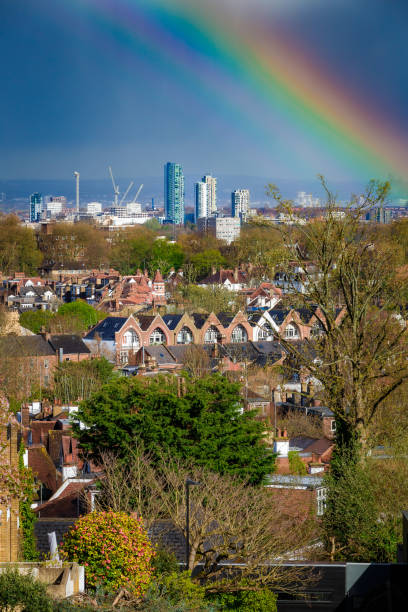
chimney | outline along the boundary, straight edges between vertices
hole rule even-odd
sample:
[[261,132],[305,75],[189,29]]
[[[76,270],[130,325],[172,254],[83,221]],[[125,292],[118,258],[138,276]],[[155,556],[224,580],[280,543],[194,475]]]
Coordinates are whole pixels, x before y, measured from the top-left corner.
[[58,363],[62,363],[63,361],[63,349],[61,346],[58,350]]
[[288,457],[289,447],[289,441],[286,430],[281,431],[280,429],[276,429],[276,435],[273,447],[275,453],[276,453],[281,457]]
[[46,331],[44,326],[42,326],[41,329],[40,334],[44,339],[44,340],[48,342],[50,339],[50,333]]
[[237,267],[235,267],[234,272],[234,280],[237,284],[238,280],[238,274],[239,272]]

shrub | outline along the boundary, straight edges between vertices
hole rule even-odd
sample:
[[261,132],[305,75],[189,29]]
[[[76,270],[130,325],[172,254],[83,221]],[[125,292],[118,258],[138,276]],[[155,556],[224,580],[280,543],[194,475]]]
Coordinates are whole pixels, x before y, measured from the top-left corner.
[[215,602],[218,604],[219,608],[225,612],[231,611],[238,612],[276,612],[277,608],[276,603],[277,595],[268,589],[262,589],[257,591],[240,591],[218,594],[215,598]]
[[60,549],[62,556],[69,561],[75,561],[85,566],[88,587],[95,588],[100,585],[112,592],[123,586],[138,596],[143,595],[150,581],[152,572],[151,560],[154,555],[154,551],[143,526],[142,519],[133,517],[125,513],[109,512],[93,512],[80,518],[66,535]]
[[290,473],[294,475],[299,475],[299,476],[307,474],[307,469],[305,465],[302,461],[297,451],[288,451],[288,457]]
[[36,580],[30,575],[21,575],[16,569],[9,569],[0,574],[0,611],[4,612],[17,609],[23,612],[53,612],[53,607],[52,601],[46,592],[46,585]]
[[182,601],[191,608],[197,608],[201,607],[204,601],[205,592],[205,588],[192,581],[190,571],[184,571],[182,572],[173,572],[162,576],[160,581],[163,586],[169,600],[174,604]]
[[175,554],[163,548],[157,548],[152,563],[153,571],[155,576],[160,576],[164,574],[168,574],[172,573],[177,572],[179,568]]

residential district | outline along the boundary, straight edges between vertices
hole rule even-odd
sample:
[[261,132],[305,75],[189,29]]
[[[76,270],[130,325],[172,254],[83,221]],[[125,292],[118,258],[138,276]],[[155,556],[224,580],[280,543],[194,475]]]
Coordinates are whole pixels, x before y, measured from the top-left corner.
[[195,186],[195,217],[185,220],[183,171],[179,163],[165,165],[165,211],[142,211],[136,197],[125,205],[130,187],[121,198],[111,171],[115,202],[107,212],[93,201],[82,212],[79,205],[79,173],[75,173],[77,196],[75,209],[67,209],[64,196],[30,196],[28,222],[13,215],[0,216],[0,322],[1,458],[0,563],[29,563],[52,597],[103,609],[107,602],[95,599],[95,587],[114,597],[112,605],[154,610],[153,599],[172,601],[173,609],[335,610],[339,609],[386,610],[391,599],[396,610],[405,610],[408,514],[406,443],[408,430],[406,309],[408,222],[392,216],[385,206],[388,184],[370,184],[366,193],[345,209],[301,192],[294,203],[284,201],[277,190],[272,194],[280,208],[275,216],[251,210],[248,189],[234,190],[230,217],[217,211],[216,178],[206,175]]

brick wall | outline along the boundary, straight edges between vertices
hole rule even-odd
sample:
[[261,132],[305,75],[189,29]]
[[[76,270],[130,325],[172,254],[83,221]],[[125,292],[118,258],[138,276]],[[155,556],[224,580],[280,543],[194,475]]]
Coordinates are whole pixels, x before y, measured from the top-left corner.
[[55,532],[58,546],[61,544],[64,535],[76,521],[76,519],[70,518],[39,518],[35,524],[35,534],[37,545],[37,550],[41,553],[49,553],[48,533]]

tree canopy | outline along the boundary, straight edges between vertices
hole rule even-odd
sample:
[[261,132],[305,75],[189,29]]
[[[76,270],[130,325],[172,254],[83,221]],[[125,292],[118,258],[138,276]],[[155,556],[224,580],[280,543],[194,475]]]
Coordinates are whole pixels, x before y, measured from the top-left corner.
[[121,378],[105,385],[80,406],[78,417],[88,429],[74,428],[84,450],[97,457],[109,450],[126,459],[131,448],[136,444],[142,444],[154,461],[159,462],[162,456],[167,453],[176,458],[188,460],[220,474],[234,474],[254,484],[260,484],[266,475],[274,470],[274,455],[265,442],[265,426],[255,419],[255,412],[242,412],[242,403],[238,385],[217,374],[208,376],[194,382],[184,381],[185,393],[179,394],[180,383],[176,377],[158,377],[150,380],[137,378]]

